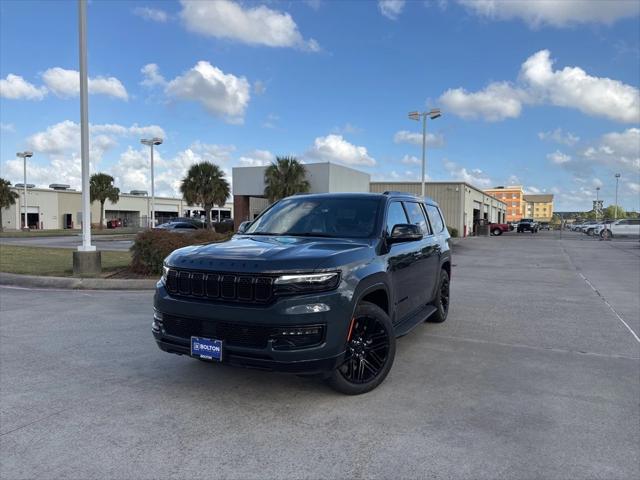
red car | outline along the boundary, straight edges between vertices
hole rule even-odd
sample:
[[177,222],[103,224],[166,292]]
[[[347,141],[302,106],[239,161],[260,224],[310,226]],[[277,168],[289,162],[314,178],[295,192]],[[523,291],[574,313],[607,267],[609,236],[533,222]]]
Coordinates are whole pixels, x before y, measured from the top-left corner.
[[492,235],[497,236],[501,235],[504,232],[508,232],[512,229],[510,225],[509,224],[491,223],[490,226],[490,231]]

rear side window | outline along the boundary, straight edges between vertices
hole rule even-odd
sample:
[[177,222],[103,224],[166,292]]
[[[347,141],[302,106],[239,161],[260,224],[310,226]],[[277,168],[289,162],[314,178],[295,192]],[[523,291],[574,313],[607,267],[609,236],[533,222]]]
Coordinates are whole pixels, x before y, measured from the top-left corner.
[[404,202],[404,205],[408,214],[410,223],[414,224],[419,226],[421,230],[424,235],[429,235],[431,234],[428,223],[425,216],[424,212],[420,204],[416,202]]
[[404,224],[408,223],[406,215],[403,207],[400,202],[390,202],[387,213],[387,232],[390,236],[394,225],[399,224]]
[[434,206],[430,205],[426,205],[426,209],[428,216],[430,222],[434,233],[439,233],[443,231],[445,227],[443,218],[438,208]]
[[630,219],[632,220],[627,220],[628,224],[631,225],[640,225],[640,219]]

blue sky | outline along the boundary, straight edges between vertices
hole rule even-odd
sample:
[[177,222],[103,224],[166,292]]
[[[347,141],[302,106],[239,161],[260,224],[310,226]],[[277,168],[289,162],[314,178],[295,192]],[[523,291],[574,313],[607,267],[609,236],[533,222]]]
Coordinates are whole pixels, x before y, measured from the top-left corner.
[[[267,1],[263,2],[147,1],[136,2],[92,0],[88,8],[91,144],[93,169],[113,174],[121,190],[149,189],[148,154],[138,141],[142,136],[161,135],[166,139],[158,150],[156,191],[173,195],[189,164],[205,159],[219,164],[230,177],[233,166],[265,164],[276,155],[292,154],[306,162],[333,161],[369,172],[375,180],[420,180],[420,124],[407,119],[407,111],[440,107],[444,116],[429,123],[428,176],[434,180],[462,179],[480,187],[519,183],[531,192],[553,192],[558,210],[589,210],[597,185],[606,204],[613,203],[615,172],[621,173],[620,202],[628,209],[640,209],[640,2],[584,0],[515,2],[497,0],[371,1]],[[0,3],[0,67],[1,175],[15,183],[22,181],[22,166],[14,152],[30,148],[29,183],[67,183],[80,186],[77,28],[76,1],[4,1]]]

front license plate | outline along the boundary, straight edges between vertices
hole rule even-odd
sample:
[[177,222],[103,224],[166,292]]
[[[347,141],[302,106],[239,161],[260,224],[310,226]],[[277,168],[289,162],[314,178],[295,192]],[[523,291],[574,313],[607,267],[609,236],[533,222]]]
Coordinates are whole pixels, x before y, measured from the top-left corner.
[[222,361],[222,341],[220,340],[211,339],[200,337],[191,337],[191,355],[195,357],[200,358],[217,361]]

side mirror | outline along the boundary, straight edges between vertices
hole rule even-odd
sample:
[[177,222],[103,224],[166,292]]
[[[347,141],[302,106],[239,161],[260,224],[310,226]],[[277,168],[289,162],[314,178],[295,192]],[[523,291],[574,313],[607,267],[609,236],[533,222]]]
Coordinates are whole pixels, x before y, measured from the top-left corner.
[[388,237],[388,241],[390,244],[394,243],[398,243],[421,240],[423,238],[423,234],[420,227],[414,224],[396,224],[393,228],[390,237]]
[[237,233],[240,234],[244,233],[252,223],[252,221],[245,221],[241,222],[238,228]]

